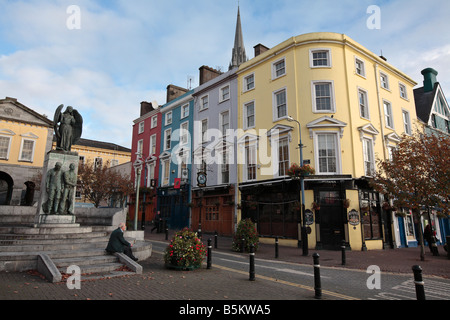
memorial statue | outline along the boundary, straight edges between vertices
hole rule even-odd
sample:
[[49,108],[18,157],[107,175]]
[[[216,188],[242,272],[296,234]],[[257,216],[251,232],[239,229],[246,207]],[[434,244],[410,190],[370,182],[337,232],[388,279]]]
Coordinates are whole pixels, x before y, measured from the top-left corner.
[[72,145],[76,143],[80,139],[82,132],[82,128],[83,120],[80,114],[70,106],[67,107],[65,113],[60,113],[65,105],[60,105],[57,109],[54,116],[54,128],[57,140],[56,150],[62,150],[67,152],[71,150]]
[[74,194],[77,183],[77,176],[75,172],[75,164],[71,163],[69,166],[69,170],[63,173],[62,177],[64,190],[63,191],[59,208],[59,214],[66,215],[64,214],[74,215]]
[[59,206],[63,184],[62,181],[62,169],[61,171],[62,164],[59,162],[57,162],[54,168],[49,170],[46,177],[46,191],[48,196],[48,200],[42,206],[43,211],[47,214],[57,214],[59,210]]

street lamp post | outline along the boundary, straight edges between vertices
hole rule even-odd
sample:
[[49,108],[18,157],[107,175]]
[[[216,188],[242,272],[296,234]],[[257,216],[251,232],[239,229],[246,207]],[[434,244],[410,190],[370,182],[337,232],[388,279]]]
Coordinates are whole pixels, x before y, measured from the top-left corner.
[[134,163],[133,164],[134,169],[135,167],[136,179],[136,196],[135,207],[134,226],[134,231],[137,231],[137,226],[139,207],[139,197],[140,181],[142,166],[143,161],[139,159],[140,154],[138,154],[138,156]]
[[[305,197],[304,182],[304,178],[301,174],[300,178],[301,192],[301,209],[302,223],[301,232],[303,256],[307,256],[308,254],[308,239],[306,230],[305,207]],[[303,148],[304,146],[302,142],[301,127],[301,123],[290,116],[288,116],[287,119],[288,121],[297,123],[299,128],[299,144],[298,144],[300,152],[300,166],[303,166]]]

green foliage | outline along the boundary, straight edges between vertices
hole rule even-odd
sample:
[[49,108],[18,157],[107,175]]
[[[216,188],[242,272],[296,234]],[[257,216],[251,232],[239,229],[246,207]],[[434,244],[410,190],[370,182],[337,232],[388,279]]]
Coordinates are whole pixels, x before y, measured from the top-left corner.
[[164,255],[164,260],[167,266],[168,265],[185,268],[196,267],[200,267],[206,255],[206,251],[205,246],[197,236],[198,234],[186,228],[182,230],[177,232],[173,237],[170,244],[166,249]]
[[255,253],[258,247],[258,241],[259,239],[255,224],[250,219],[246,219],[240,221],[238,225],[237,230],[233,238],[232,246],[232,250],[240,252],[242,247],[242,239],[245,239],[245,251],[249,252],[251,244],[253,244],[255,248]]

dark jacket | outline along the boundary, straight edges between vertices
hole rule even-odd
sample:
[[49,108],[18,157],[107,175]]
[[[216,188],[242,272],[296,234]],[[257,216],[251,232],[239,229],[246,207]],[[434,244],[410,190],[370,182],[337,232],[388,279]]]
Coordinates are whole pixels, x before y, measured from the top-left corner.
[[124,246],[131,247],[130,243],[124,239],[123,232],[120,228],[118,228],[112,232],[107,246],[106,251],[111,252],[111,253],[118,252],[123,253],[124,251]]

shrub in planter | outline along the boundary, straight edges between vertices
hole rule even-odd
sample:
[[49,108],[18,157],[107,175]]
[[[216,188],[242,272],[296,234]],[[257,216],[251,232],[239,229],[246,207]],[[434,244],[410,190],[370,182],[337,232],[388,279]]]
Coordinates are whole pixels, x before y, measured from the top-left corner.
[[197,236],[198,234],[186,228],[177,232],[176,232],[167,248],[166,249],[164,255],[164,259],[166,267],[184,270],[192,270],[200,267],[206,255],[206,251],[205,246]]
[[258,240],[259,240],[255,225],[250,219],[246,219],[240,221],[238,225],[236,233],[233,237],[232,248],[235,251],[240,252],[242,248],[242,239],[245,239],[245,251],[249,252],[251,244],[253,244],[255,248],[255,253],[258,247]]

